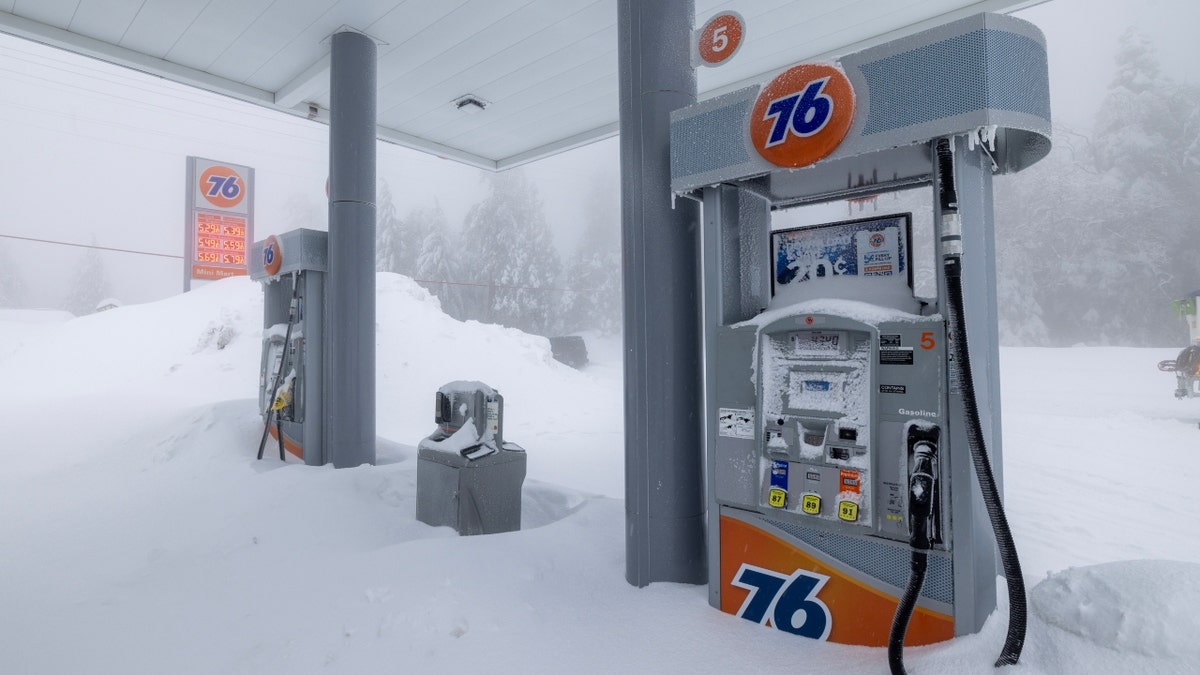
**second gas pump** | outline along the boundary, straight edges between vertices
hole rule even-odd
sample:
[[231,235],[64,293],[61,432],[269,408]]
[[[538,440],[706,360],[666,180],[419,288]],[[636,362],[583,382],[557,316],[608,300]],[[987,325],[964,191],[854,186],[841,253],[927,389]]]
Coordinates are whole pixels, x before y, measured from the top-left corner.
[[[765,83],[698,103],[671,115],[672,191],[704,202],[702,239],[710,603],[726,612],[791,633],[851,644],[887,646],[894,673],[903,671],[902,647],[977,632],[996,605],[997,549],[1013,609],[999,664],[1017,662],[1024,638],[1024,586],[994,472],[1001,458],[994,251],[991,188],[992,175],[1020,171],[1049,151],[1050,115],[1044,38],[1033,25],[1011,17],[980,14],[842,57],[835,62],[800,64]],[[832,209],[863,202],[899,205],[869,218],[832,220]],[[778,224],[800,210],[809,215],[798,228]]]

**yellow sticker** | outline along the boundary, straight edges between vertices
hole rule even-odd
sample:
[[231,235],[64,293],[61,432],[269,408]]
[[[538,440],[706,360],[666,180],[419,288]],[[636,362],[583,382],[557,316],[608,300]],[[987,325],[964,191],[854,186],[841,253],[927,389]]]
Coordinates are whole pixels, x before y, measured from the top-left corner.
[[778,488],[771,488],[769,492],[768,502],[770,506],[777,508],[782,508],[786,505],[787,493],[785,490]]
[[821,497],[819,495],[811,494],[804,494],[802,501],[802,512],[813,515],[820,514]]
[[838,517],[842,520],[852,522],[857,521],[858,511],[858,504],[851,501],[841,501],[839,505]]

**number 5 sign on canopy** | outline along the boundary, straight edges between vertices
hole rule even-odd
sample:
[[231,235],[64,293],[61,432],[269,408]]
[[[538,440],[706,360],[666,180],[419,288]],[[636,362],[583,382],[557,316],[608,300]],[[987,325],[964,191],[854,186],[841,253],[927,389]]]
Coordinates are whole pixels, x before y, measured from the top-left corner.
[[692,67],[706,66],[711,67],[720,65],[727,61],[737,52],[744,41],[745,31],[745,24],[740,15],[735,12],[724,12],[713,17],[701,28],[693,32]]

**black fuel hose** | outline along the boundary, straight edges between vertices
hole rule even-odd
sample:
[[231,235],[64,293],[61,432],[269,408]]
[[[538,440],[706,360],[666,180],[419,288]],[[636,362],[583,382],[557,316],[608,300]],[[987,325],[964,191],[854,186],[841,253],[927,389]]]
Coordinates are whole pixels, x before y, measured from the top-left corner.
[[299,275],[295,274],[293,278],[293,292],[289,307],[289,317],[282,350],[279,369],[276,375],[268,401],[264,431],[258,448],[257,459],[262,460],[264,452],[266,440],[269,434],[272,422],[272,415],[276,416],[275,420],[280,448],[280,459],[285,461],[283,434],[281,422],[278,418],[278,412],[272,409],[272,404],[278,393],[286,372],[288,349],[293,328],[298,317]]
[[982,430],[975,393],[966,328],[962,285],[961,232],[958,228],[957,214],[958,206],[955,184],[953,154],[949,139],[939,139],[936,149],[939,171],[940,199],[944,221],[950,213],[956,226],[950,230],[943,228],[943,256],[950,318],[952,364],[956,371],[965,406],[967,439],[972,460],[998,547],[1009,596],[1009,623],[1006,639],[995,667],[1018,663],[1025,639],[1027,615],[1026,596],[1019,558],[995,480]]
[[909,581],[898,604],[889,633],[888,646],[888,659],[892,675],[906,675],[903,663],[903,645],[909,624],[925,579],[927,567],[927,552],[931,545],[929,526],[935,494],[936,469],[932,458],[935,451],[927,442],[924,449],[918,449],[909,481],[909,519],[911,552]]
[[1026,595],[1019,558],[1005,514],[985,444],[977,408],[963,313],[961,274],[960,260],[946,260],[949,301],[954,337],[952,350],[966,407],[967,424],[966,428],[972,459],[999,551],[1009,596],[1009,623],[1006,639],[995,667],[1017,664],[1022,651],[1026,632],[1027,608]]
[[892,675],[905,675],[906,671],[903,664],[903,644],[910,621],[926,576],[927,560],[926,551],[913,548],[911,553],[910,572],[908,583],[899,603],[890,629],[888,645],[888,659]]
[[[962,274],[962,240],[958,214],[957,194],[954,179],[953,153],[948,139],[939,139],[936,144],[942,224],[942,240],[947,297],[952,364],[964,400],[967,437],[970,453],[997,544],[1009,595],[1009,624],[1005,642],[995,667],[1017,664],[1023,648],[1026,633],[1027,605],[1025,589],[1019,559],[995,481],[982,430],[971,369],[963,305]],[[904,636],[925,575],[926,552],[913,545],[912,570],[907,588],[897,608],[888,644],[889,662],[893,675],[905,675],[902,656]]]

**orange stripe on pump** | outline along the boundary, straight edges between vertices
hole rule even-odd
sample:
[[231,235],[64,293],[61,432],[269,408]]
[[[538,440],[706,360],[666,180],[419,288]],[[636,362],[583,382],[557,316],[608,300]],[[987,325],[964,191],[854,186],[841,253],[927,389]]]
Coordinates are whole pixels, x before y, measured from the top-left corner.
[[[833,623],[827,639],[837,643],[882,647],[887,645],[890,627],[899,599],[854,579],[838,568],[830,566],[780,538],[738,519],[722,516],[720,520],[720,591],[722,611],[737,615],[750,591],[731,584],[743,563],[775,571],[785,576],[802,569],[830,578],[816,595],[828,608]],[[954,617],[918,606],[915,610],[906,635],[905,644],[911,646],[928,644],[950,639],[954,636]]]
[[[303,447],[288,437],[286,433],[284,435],[284,449],[289,453],[302,460],[303,460]],[[269,428],[269,433],[272,439],[275,439],[278,443],[278,437],[275,425],[271,425]]]

